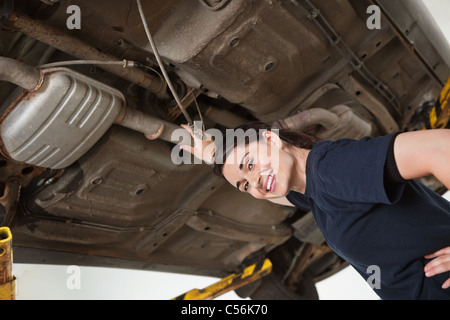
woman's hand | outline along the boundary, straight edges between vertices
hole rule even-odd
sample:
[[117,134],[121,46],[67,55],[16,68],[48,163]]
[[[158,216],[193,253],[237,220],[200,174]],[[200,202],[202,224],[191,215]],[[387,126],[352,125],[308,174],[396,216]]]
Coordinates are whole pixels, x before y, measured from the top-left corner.
[[188,145],[184,145],[180,146],[181,149],[189,152],[199,159],[204,161],[208,164],[212,164],[214,161],[215,149],[215,145],[211,135],[204,132],[199,129],[199,132],[193,132],[192,128],[188,125],[183,124],[180,126],[189,132],[194,141],[194,146]]
[[[445,272],[450,271],[450,247],[448,247],[437,251],[429,255],[425,256],[426,259],[434,259],[426,265],[424,269],[426,277],[431,277]],[[442,286],[443,289],[446,289],[450,287],[450,277]]]

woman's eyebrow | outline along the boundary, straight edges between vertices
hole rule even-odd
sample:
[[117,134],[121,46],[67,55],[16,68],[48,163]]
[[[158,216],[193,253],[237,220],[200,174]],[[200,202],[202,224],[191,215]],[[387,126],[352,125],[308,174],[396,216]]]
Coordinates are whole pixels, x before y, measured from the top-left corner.
[[242,171],[244,160],[249,153],[248,151],[243,157],[240,163],[239,168],[241,171]]
[[242,181],[238,181],[236,184],[237,189],[239,189],[241,182]]

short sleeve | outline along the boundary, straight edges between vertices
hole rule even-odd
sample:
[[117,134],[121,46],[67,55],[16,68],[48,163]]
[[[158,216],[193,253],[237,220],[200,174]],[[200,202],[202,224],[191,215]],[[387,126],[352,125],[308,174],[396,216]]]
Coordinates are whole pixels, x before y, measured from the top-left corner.
[[360,140],[343,139],[332,142],[322,142],[312,150],[311,164],[307,164],[307,168],[315,183],[313,192],[322,192],[334,198],[345,201],[356,203],[374,203],[393,204],[399,199],[403,191],[403,185],[399,184],[396,188],[386,188],[385,181],[385,165],[390,144],[395,134],[374,138],[367,137]]
[[287,194],[286,199],[296,207],[302,209],[306,211],[311,211],[311,206],[307,198],[302,194],[297,192],[291,191]]

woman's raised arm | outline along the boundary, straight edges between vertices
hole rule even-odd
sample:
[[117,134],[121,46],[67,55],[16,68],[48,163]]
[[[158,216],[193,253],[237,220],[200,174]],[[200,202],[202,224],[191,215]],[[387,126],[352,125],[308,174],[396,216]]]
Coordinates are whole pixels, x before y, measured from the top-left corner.
[[450,190],[450,130],[446,129],[436,129],[434,130],[427,130],[403,133],[397,136],[394,146],[394,152],[395,158],[400,175],[406,180],[415,179],[432,174]]

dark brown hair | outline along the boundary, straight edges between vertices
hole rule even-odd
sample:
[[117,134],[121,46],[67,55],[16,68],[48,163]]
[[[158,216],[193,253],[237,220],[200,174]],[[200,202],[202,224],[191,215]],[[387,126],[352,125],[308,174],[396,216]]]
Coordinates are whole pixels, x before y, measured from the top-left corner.
[[[250,139],[245,136],[245,140],[229,139],[230,135],[225,134],[223,137],[223,141],[216,142],[216,151],[214,165],[214,173],[220,176],[223,174],[223,166],[227,157],[234,148],[241,144],[243,140],[246,145],[250,143]],[[319,139],[304,133],[291,131],[283,129],[277,129],[280,139],[292,146],[304,149],[311,149]],[[255,130],[259,133],[256,138],[258,142],[262,137],[261,133],[267,130],[271,132],[274,128],[262,122],[252,122],[239,126],[232,131],[243,130],[243,132],[247,132],[249,130]]]

